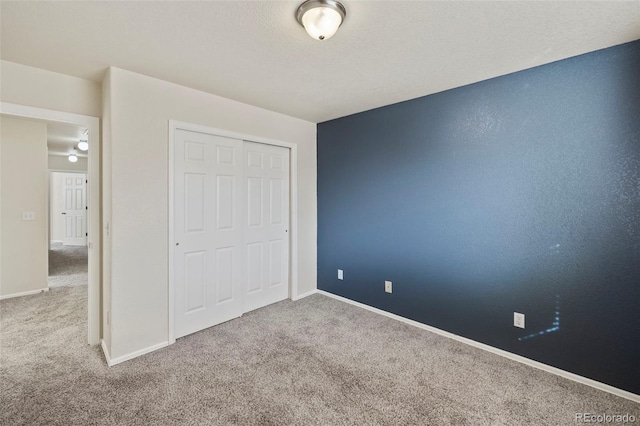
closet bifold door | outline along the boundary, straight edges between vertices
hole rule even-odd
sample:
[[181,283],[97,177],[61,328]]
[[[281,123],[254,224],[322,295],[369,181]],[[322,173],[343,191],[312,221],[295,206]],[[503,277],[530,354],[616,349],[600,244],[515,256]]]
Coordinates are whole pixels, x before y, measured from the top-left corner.
[[174,335],[178,338],[240,316],[243,311],[243,229],[244,225],[243,194],[243,140],[178,129],[174,133],[174,274]]
[[289,218],[290,152],[288,148],[244,141],[244,171],[245,205],[244,260],[245,266],[244,313],[289,298]]

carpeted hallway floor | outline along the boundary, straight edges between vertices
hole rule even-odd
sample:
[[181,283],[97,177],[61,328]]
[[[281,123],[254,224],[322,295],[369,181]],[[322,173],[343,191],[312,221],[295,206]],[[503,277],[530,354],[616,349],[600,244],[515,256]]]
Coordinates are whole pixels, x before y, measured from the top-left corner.
[[296,302],[285,301],[247,314],[240,318],[180,339],[172,346],[110,368],[106,366],[100,348],[86,346],[86,286],[53,288],[49,293],[0,301],[0,425],[435,425],[570,425],[577,412],[620,414],[630,413],[640,420],[640,405],[398,322],[318,294]]
[[48,282],[50,288],[54,287],[87,285],[88,281],[88,251],[87,246],[65,246],[61,243],[53,243],[49,251],[49,273]]

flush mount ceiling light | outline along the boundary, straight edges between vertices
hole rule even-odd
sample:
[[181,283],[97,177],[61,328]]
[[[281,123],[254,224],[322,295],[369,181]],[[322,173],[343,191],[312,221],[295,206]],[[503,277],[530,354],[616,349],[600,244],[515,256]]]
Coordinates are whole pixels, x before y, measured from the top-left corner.
[[78,149],[82,150],[83,151],[87,151],[89,147],[88,142],[87,140],[80,140],[80,141],[78,144]]
[[75,149],[73,152],[69,154],[68,160],[73,163],[77,162],[78,160],[78,158]]
[[342,23],[346,15],[346,9],[340,2],[333,0],[307,0],[298,7],[296,14],[296,19],[305,29],[310,36],[317,40],[324,40],[328,39],[334,35]]

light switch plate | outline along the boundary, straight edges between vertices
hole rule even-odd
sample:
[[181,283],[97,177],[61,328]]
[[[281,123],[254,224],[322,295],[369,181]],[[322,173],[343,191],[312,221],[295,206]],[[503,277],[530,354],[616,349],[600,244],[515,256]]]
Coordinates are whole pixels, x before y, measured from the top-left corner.
[[385,292],[390,293],[392,293],[392,282],[390,281],[385,281]]
[[339,269],[338,270],[338,278],[339,280],[343,280],[343,270]]

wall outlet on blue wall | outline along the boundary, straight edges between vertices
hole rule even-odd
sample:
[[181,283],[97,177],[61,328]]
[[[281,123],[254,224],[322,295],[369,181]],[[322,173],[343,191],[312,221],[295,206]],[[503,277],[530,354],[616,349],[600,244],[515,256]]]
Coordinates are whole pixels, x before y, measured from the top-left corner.
[[388,293],[392,293],[392,282],[390,281],[385,281],[385,292]]
[[525,327],[525,314],[516,312],[514,312],[514,326],[520,328],[524,329]]
[[343,280],[343,271],[342,269],[338,269],[338,278],[339,280]]

